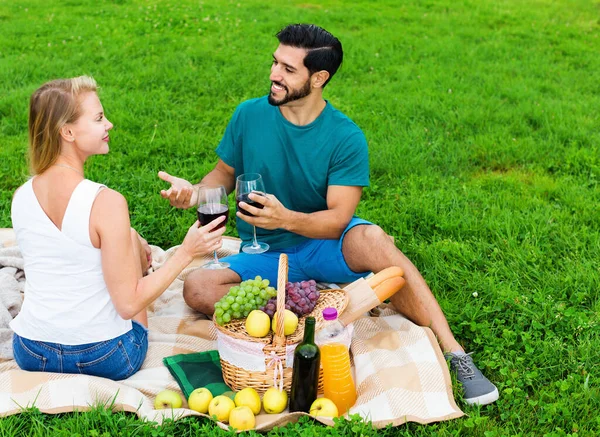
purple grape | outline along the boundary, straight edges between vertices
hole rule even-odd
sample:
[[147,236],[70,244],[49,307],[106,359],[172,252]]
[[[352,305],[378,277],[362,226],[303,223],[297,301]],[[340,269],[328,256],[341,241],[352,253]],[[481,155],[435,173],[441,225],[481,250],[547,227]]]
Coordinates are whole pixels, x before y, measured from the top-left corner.
[[314,302],[316,300],[316,296],[315,293],[311,292],[308,296],[309,299]]
[[312,279],[308,281],[311,287],[316,287],[316,281]]

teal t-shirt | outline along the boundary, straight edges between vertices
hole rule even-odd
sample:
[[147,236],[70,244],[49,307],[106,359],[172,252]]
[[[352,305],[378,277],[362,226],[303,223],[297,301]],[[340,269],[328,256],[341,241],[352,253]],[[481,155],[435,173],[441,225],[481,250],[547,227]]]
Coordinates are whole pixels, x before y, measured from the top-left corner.
[[[368,146],[364,134],[357,125],[328,102],[317,119],[305,126],[297,126],[285,119],[278,108],[269,104],[266,96],[242,102],[235,110],[216,152],[225,163],[235,169],[235,176],[245,173],[260,173],[263,178],[266,192],[275,195],[286,208],[297,212],[310,213],[327,209],[326,197],[328,185],[355,186],[369,186]],[[306,241],[306,237],[280,229],[266,230],[257,227],[257,239],[269,244],[272,250],[291,247]],[[237,217],[236,222],[239,236],[245,243],[252,240],[252,226]]]

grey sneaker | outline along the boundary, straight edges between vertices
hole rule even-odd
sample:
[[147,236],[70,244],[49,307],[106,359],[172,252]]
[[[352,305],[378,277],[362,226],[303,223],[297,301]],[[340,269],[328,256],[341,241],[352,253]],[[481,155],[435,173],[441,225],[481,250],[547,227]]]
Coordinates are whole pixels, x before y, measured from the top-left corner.
[[450,363],[451,371],[455,372],[457,376],[457,380],[462,384],[464,395],[464,400],[467,404],[474,405],[472,404],[486,405],[495,402],[499,397],[499,393],[495,385],[488,380],[475,365],[471,357],[471,353],[459,356],[452,353],[446,353],[445,356]]

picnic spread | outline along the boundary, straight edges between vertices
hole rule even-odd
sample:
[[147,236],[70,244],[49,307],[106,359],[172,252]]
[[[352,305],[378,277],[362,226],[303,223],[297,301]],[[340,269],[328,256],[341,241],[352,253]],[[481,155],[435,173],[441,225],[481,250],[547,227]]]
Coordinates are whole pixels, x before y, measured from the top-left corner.
[[[17,414],[25,407],[35,406],[44,413],[52,414],[87,410],[99,404],[112,405],[112,409],[132,412],[144,419],[160,423],[166,418],[179,418],[189,416],[209,416],[188,408],[187,398],[193,389],[205,386],[213,389],[218,394],[226,392],[228,386],[236,391],[242,389],[245,381],[278,384],[277,367],[281,370],[281,376],[290,374],[293,350],[305,329],[306,319],[300,316],[299,330],[293,343],[282,336],[283,322],[279,323],[271,340],[271,350],[280,354],[273,366],[269,366],[268,343],[246,341],[242,335],[229,335],[225,326],[215,325],[214,321],[188,307],[182,297],[183,282],[188,274],[206,262],[210,257],[195,260],[148,309],[149,345],[147,357],[141,369],[127,380],[115,381],[93,376],[22,371],[12,358],[11,347],[12,337],[8,323],[18,313],[24,285],[22,261],[10,229],[0,230],[0,417]],[[377,428],[411,422],[424,424],[461,417],[463,413],[454,401],[450,376],[444,357],[431,330],[414,324],[396,312],[392,306],[383,304],[377,307],[377,315],[364,313],[347,325],[352,330],[350,348],[356,399],[348,414],[358,414]],[[240,354],[228,354],[231,341],[237,346],[247,346],[257,350],[263,360],[254,360],[261,370],[242,370],[242,376],[221,375],[226,369],[240,371],[235,365]],[[273,415],[262,411],[256,415],[255,430],[264,431],[296,421],[304,412],[291,412],[287,409]],[[182,408],[154,409],[156,395],[166,389],[179,393],[184,397]],[[176,250],[178,246],[165,250],[152,245],[153,268],[158,269]],[[218,254],[220,258],[239,252],[240,240],[226,237]],[[348,302],[334,301],[342,316],[358,309],[347,309]],[[332,418],[317,416],[316,421],[333,426]],[[365,286],[360,283],[348,287],[345,294],[350,295],[353,288]],[[227,423],[217,422],[220,427],[227,429]]]

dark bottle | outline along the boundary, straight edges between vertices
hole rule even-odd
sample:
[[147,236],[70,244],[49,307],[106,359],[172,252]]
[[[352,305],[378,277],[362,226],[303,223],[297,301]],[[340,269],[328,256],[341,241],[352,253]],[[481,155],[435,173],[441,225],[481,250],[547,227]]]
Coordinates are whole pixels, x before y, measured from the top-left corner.
[[318,384],[320,367],[320,352],[318,346],[314,343],[315,323],[315,317],[307,317],[305,321],[304,334],[303,341],[295,348],[294,357],[291,390],[289,409],[290,412],[302,411],[308,413],[312,404],[317,397]]

